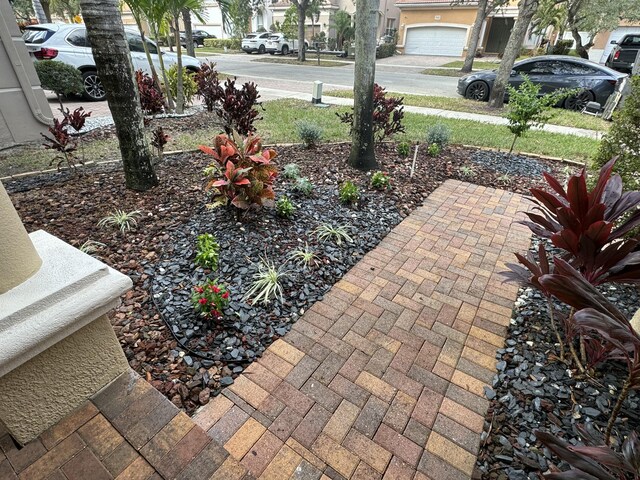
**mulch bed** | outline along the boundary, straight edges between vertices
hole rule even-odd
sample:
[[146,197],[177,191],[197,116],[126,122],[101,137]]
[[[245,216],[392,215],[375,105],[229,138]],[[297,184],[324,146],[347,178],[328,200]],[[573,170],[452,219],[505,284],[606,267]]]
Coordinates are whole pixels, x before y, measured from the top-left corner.
[[[514,309],[505,347],[496,353],[498,371],[493,383],[493,388],[484,390],[491,402],[487,415],[474,477],[486,480],[536,480],[553,465],[564,470],[569,468],[536,440],[534,432],[540,429],[562,438],[572,444],[583,444],[575,425],[591,424],[597,431],[604,432],[612,409],[627,373],[623,364],[618,362],[606,362],[596,367],[593,377],[583,377],[558,360],[559,349],[548,316],[546,299],[536,290],[527,287],[520,290]],[[598,289],[630,319],[639,306],[638,288],[631,285],[605,285]],[[630,431],[640,427],[640,396],[632,390],[615,425],[613,438],[623,439]],[[555,302],[556,316],[568,315],[568,306]],[[530,251],[536,256],[538,241],[535,237]]]
[[[317,188],[311,200],[289,193],[299,210],[293,220],[278,219],[271,210],[247,214],[240,224],[223,210],[208,211],[205,206],[209,196],[204,190],[203,169],[210,159],[199,153],[167,156],[157,170],[161,185],[146,193],[127,191],[119,164],[87,169],[82,176],[63,173],[10,181],[5,185],[28,231],[43,229],[78,247],[89,239],[106,244],[94,256],[131,277],[135,287],[124,295],[122,305],[111,314],[113,326],[132,367],[189,414],[220,391],[268,344],[287,331],[293,321],[316,300],[391,229],[448,177],[525,194],[529,187],[542,184],[538,175],[525,167],[507,176],[492,169],[493,153],[459,147],[448,147],[438,158],[419,156],[413,180],[409,176],[412,158],[399,159],[394,144],[379,145],[377,154],[381,169],[390,175],[393,189],[383,192],[369,189],[369,175],[346,166],[349,144],[324,145],[311,152],[298,147],[278,147],[277,165],[296,162]],[[221,327],[204,323],[189,311],[186,293],[194,281],[203,280],[208,272],[192,268],[195,235],[208,232],[217,235],[222,245],[220,278],[230,285],[233,301],[229,318]],[[285,305],[251,309],[240,300],[249,283],[260,253],[279,261],[296,244],[317,247],[321,266],[310,275],[295,271],[285,283]],[[330,244],[320,245],[312,231],[321,222],[352,224],[355,243],[345,249]],[[126,234],[96,227],[99,220],[116,208],[127,211],[140,210],[143,214],[136,229]],[[357,209],[338,205],[337,186],[348,178],[357,183],[364,195]],[[538,159],[531,159],[536,169],[542,167],[559,176],[566,165]],[[277,191],[289,192],[289,181],[278,178]],[[488,156],[484,164],[478,156]]]

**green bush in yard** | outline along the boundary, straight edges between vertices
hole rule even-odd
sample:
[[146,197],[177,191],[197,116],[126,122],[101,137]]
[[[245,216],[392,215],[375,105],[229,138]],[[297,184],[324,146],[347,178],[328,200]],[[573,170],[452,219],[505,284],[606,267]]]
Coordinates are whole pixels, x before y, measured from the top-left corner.
[[626,190],[640,190],[640,76],[636,76],[632,78],[632,86],[631,93],[626,97],[623,107],[614,114],[613,125],[603,138],[593,163],[593,168],[600,168],[612,158],[618,156],[614,171],[621,176]]
[[62,95],[82,94],[84,90],[82,75],[79,70],[63,62],[51,60],[44,60],[40,61],[36,61],[34,65],[43,89],[54,91],[60,101]]
[[[183,77],[183,87],[184,105],[186,106],[191,105],[198,91],[198,87],[194,79],[194,75],[190,71],[183,67],[182,73]],[[167,70],[167,74],[170,91],[174,99],[177,97],[177,65],[175,64]]]
[[212,39],[208,38],[204,39],[204,43],[205,47],[213,48],[218,49],[224,49],[225,47],[230,50],[241,50],[241,39],[237,38],[221,39]]
[[308,121],[300,120],[295,123],[296,128],[298,136],[302,142],[305,148],[309,149],[317,146],[321,140],[323,135],[323,131],[321,127],[314,123]]
[[436,144],[441,150],[447,146],[450,140],[451,136],[451,129],[446,125],[441,123],[437,123],[429,128],[427,132],[426,140],[428,145]]
[[396,46],[395,43],[385,43],[381,45],[380,45],[376,52],[376,57],[380,59],[381,58],[385,58],[393,56],[395,53]]

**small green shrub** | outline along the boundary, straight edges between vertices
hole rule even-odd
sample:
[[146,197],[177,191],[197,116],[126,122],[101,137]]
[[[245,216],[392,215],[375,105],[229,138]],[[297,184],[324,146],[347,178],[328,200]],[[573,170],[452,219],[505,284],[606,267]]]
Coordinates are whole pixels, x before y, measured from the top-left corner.
[[339,246],[341,246],[343,242],[352,243],[353,241],[352,237],[349,235],[348,231],[351,227],[344,225],[335,227],[329,224],[325,223],[320,225],[315,231],[318,237],[319,241],[324,243],[328,241],[333,241]]
[[130,212],[126,212],[122,210],[116,209],[108,215],[101,219],[98,223],[98,227],[103,227],[114,226],[119,228],[122,233],[124,233],[131,230],[137,226],[137,218],[141,216],[141,213],[138,209]]
[[568,55],[573,45],[574,41],[572,40],[560,40],[553,46],[552,51],[552,55]]
[[292,180],[298,179],[300,176],[300,169],[298,165],[294,163],[284,165],[282,177]]
[[[182,72],[183,76],[183,83],[184,105],[187,106],[192,104],[194,98],[198,92],[198,87],[191,72],[184,67]],[[167,74],[170,91],[174,99],[177,97],[177,65],[175,64],[167,70]]]
[[192,304],[197,312],[204,317],[209,318],[218,318],[222,316],[222,312],[229,302],[229,293],[223,285],[219,284],[217,280],[208,280],[205,284],[194,286],[191,299]]
[[293,186],[293,190],[302,194],[308,197],[313,193],[314,186],[310,180],[306,177],[300,177],[296,179],[296,180]]
[[613,157],[620,156],[613,170],[620,175],[627,190],[640,190],[640,134],[639,130],[640,120],[640,76],[634,76],[632,80],[632,92],[626,97],[623,107],[615,113],[612,127],[602,140],[599,150],[594,161],[593,168],[601,168]]
[[237,38],[230,38],[228,39],[205,39],[204,42],[205,47],[220,49],[224,49],[225,47],[230,50],[241,50],[241,39]]
[[402,141],[397,144],[397,152],[400,157],[405,158],[409,156],[410,154],[411,148],[411,144],[410,142],[405,140],[406,141]]
[[377,48],[376,53],[376,58],[385,58],[393,56],[395,53],[396,48],[396,44],[394,43],[384,43]]
[[300,247],[291,252],[290,257],[293,260],[299,265],[301,265],[305,268],[310,268],[318,263],[318,258],[313,249],[312,250],[306,242],[304,248]]
[[429,145],[428,150],[428,154],[432,157],[437,157],[441,152],[441,148],[437,143],[433,143]]
[[339,193],[339,197],[340,201],[344,204],[353,204],[357,202],[360,197],[360,193],[358,188],[356,184],[349,180],[346,180],[340,188]]
[[285,270],[281,265],[278,269],[274,263],[265,257],[260,259],[258,266],[258,272],[253,275],[254,280],[249,289],[243,298],[244,301],[252,300],[252,304],[268,304],[275,299],[279,299],[282,304],[283,300],[283,290],[281,284],[281,280],[288,276],[289,272]]
[[302,142],[305,148],[312,148],[316,147],[322,138],[323,134],[323,129],[315,123],[310,122],[301,120],[295,123],[297,131],[298,136]]
[[384,190],[390,188],[390,181],[389,176],[385,173],[381,171],[376,171],[372,176],[370,182],[372,187],[379,190]]
[[428,129],[427,134],[426,140],[428,145],[437,144],[440,149],[444,149],[448,144],[450,140],[451,136],[451,129],[446,125],[441,123],[437,123]]
[[215,236],[208,233],[198,235],[197,242],[197,248],[195,260],[194,260],[196,264],[211,270],[216,270],[218,266],[220,246],[217,241]]
[[459,171],[462,176],[467,177],[467,178],[472,176],[476,174],[475,169],[469,166],[464,165],[464,166],[459,167]]
[[296,208],[287,196],[281,196],[276,203],[276,211],[278,215],[284,218],[288,218],[292,217],[296,209]]
[[82,94],[84,90],[82,75],[79,70],[63,62],[52,60],[41,60],[34,63],[35,68],[41,84],[42,88],[53,91],[59,98],[64,95]]

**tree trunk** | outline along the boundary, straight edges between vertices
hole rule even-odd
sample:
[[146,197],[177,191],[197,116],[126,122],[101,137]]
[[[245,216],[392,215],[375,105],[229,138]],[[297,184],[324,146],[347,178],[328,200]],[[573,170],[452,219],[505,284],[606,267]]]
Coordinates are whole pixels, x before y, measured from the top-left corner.
[[122,158],[127,188],[140,191],[145,191],[157,185],[158,181],[152,166],[152,157],[147,140],[144,134],[143,118],[138,91],[134,79],[132,63],[119,9],[118,0],[79,0],[98,74],[107,94],[108,105],[113,118]]
[[38,23],[47,23],[48,19],[45,13],[42,3],[38,0],[32,0],[32,6]]
[[197,56],[195,55],[195,46],[193,40],[192,25],[190,11],[187,7],[182,10],[182,15],[184,23],[185,29],[185,38],[187,54],[193,57]]
[[379,5],[379,0],[357,0],[356,7],[355,62],[354,85],[354,116],[352,132],[352,143],[349,160],[351,166],[360,170],[369,170],[377,168],[375,153],[373,122],[373,91],[375,76],[376,44],[376,35]]
[[483,24],[488,14],[488,0],[479,0],[476,18],[472,29],[468,48],[463,67],[461,68],[461,72],[468,73],[472,71],[474,61],[480,39]]
[[183,81],[182,52],[181,44],[179,36],[179,12],[174,13],[175,28],[176,26],[174,35],[176,43],[177,67],[176,94],[176,113],[182,114],[184,110],[184,88]]
[[573,27],[571,31],[572,36],[575,42],[575,48],[576,52],[580,57],[585,59],[589,59],[589,50],[594,44],[592,39],[585,45],[582,44],[582,39],[577,28]]
[[167,105],[169,110],[174,111],[174,104],[172,96],[169,87],[168,79],[162,53],[160,49],[158,30],[158,25],[151,25],[155,41],[158,46],[159,53],[158,54],[161,72],[163,77],[164,86],[164,90],[167,100]]
[[504,97],[506,89],[515,61],[518,57],[530,23],[539,5],[539,0],[521,0],[519,7],[518,17],[511,33],[502,58],[491,93],[489,100],[489,106],[493,108],[502,108],[504,104]]
[[306,9],[307,0],[298,0],[297,10],[298,16],[298,61],[303,62],[306,60],[305,51],[305,31]]
[[159,88],[160,84],[155,66],[151,57],[146,40],[146,36],[143,28],[141,20],[139,15],[134,15],[135,20],[142,40],[143,46],[144,51],[149,65],[153,80]]
[[45,15],[46,23],[52,23],[50,7],[51,8],[49,0],[40,0],[40,2],[44,15]]

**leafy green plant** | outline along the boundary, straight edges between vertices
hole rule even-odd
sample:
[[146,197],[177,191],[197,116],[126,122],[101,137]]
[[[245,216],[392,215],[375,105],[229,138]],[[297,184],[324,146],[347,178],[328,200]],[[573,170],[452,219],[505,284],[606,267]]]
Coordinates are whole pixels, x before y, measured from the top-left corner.
[[[194,74],[184,68],[182,72],[183,82],[184,105],[187,106],[192,104],[193,100],[198,92],[198,87],[194,79]],[[168,86],[173,98],[177,98],[177,81],[178,77],[177,70],[177,64],[175,64],[167,70]]]
[[211,270],[215,270],[218,268],[220,247],[215,236],[208,233],[197,236],[197,245],[196,254],[194,262],[198,265]]
[[295,123],[296,128],[298,136],[302,142],[305,148],[309,149],[317,146],[321,140],[323,135],[323,131],[321,127],[314,123],[308,121],[300,120]]
[[217,319],[221,317],[223,311],[228,305],[230,295],[226,287],[218,283],[218,279],[214,280],[209,280],[203,284],[193,287],[192,292],[191,301],[194,308],[200,315],[206,318],[210,318]]
[[359,200],[360,196],[359,188],[356,184],[349,180],[346,180],[342,185],[339,190],[339,198],[341,203],[348,204],[355,204]]
[[131,230],[137,226],[137,219],[141,216],[141,212],[138,209],[130,212],[126,212],[120,209],[116,209],[103,218],[98,222],[98,226],[103,228],[111,226],[115,226],[123,233]]
[[343,242],[348,243],[353,243],[353,239],[348,232],[351,227],[343,225],[335,227],[327,223],[323,223],[315,231],[318,237],[319,241],[324,242],[331,241],[335,242],[339,246],[341,246]]
[[283,300],[283,291],[281,281],[290,274],[284,268],[284,266],[276,267],[274,263],[265,257],[262,257],[258,265],[258,270],[253,276],[253,281],[250,288],[245,295],[243,301],[251,300],[253,304],[268,304],[275,299],[279,299],[282,304]]
[[60,61],[50,60],[41,60],[34,63],[35,69],[43,89],[50,90],[55,93],[62,109],[62,96],[69,95],[80,94],[84,92],[84,87],[82,75],[78,69]]
[[397,147],[397,151],[398,155],[402,158],[407,158],[410,154],[411,144],[410,142],[405,140],[398,143],[396,149]]
[[626,98],[624,104],[620,110],[614,114],[613,125],[605,135],[600,144],[599,150],[594,160],[594,167],[600,167],[604,165],[613,157],[619,157],[615,170],[622,178],[624,185],[627,189],[640,190],[640,135],[638,131],[638,125],[640,125],[640,76],[631,77],[632,86],[630,94]]
[[436,144],[441,150],[445,148],[449,143],[451,136],[451,129],[447,125],[440,123],[436,123],[428,129],[426,139],[427,144],[430,146]]
[[287,196],[281,196],[276,203],[276,211],[278,215],[284,218],[288,218],[292,217],[295,212],[296,208]]
[[458,168],[459,172],[465,177],[470,177],[476,174],[475,169],[469,166],[465,165],[462,166]]
[[428,148],[428,152],[429,156],[434,157],[438,157],[436,156],[440,155],[442,149],[441,148],[438,143],[431,143]]
[[272,187],[277,171],[271,160],[276,157],[276,152],[271,149],[262,149],[261,138],[251,135],[245,138],[234,131],[233,139],[224,134],[215,136],[213,148],[206,146],[200,146],[200,151],[213,156],[215,161],[206,171],[211,178],[206,186],[206,190],[215,190],[213,206],[229,204],[239,210],[246,210],[253,206],[272,205],[275,195]]
[[505,185],[507,185],[511,183],[511,177],[507,174],[505,173],[497,178],[497,181],[502,184]]
[[390,188],[390,179],[387,173],[380,171],[376,171],[372,176],[370,182],[372,187],[379,190],[384,190]]
[[298,165],[294,163],[290,163],[290,164],[285,165],[283,169],[283,177],[288,179],[295,180],[299,178],[300,176],[300,169]]
[[307,197],[311,196],[313,192],[314,186],[310,180],[306,177],[301,177],[296,179],[293,186],[293,190],[302,194]]
[[206,38],[204,41],[205,48],[206,47],[218,49],[222,49],[226,48],[230,50],[241,50],[241,39],[239,38],[218,39]]
[[507,114],[508,123],[508,127],[514,137],[509,153],[512,153],[517,139],[521,137],[533,127],[540,127],[546,124],[553,116],[552,107],[568,96],[578,93],[574,90],[561,89],[550,94],[540,95],[541,84],[533,83],[526,75],[522,75],[524,82],[516,89],[509,85],[507,89],[509,97],[509,106]]
[[307,242],[304,247],[300,247],[296,249],[290,253],[290,258],[298,264],[303,266],[306,268],[310,268],[318,263],[318,258],[314,250],[309,247]]

